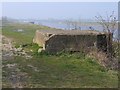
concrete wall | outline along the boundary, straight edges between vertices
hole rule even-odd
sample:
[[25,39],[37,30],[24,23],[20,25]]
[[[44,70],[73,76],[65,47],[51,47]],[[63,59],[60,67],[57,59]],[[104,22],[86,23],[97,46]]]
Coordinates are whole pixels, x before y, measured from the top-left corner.
[[106,50],[106,39],[105,35],[56,35],[50,38],[50,39],[45,42],[45,50],[48,52],[58,52],[63,50],[68,51],[83,51],[91,48],[94,47],[98,48],[100,50]]
[[47,38],[47,36],[46,35],[41,33],[42,32],[36,31],[35,35],[33,39],[33,42],[38,44],[39,46],[43,47]]
[[80,35],[71,35],[59,34],[55,34],[57,35],[53,34],[42,33],[38,31],[37,30],[35,37],[34,36],[33,42],[38,44],[38,45],[43,47],[43,51],[44,50],[51,53],[55,53],[63,50],[68,51],[80,51],[89,50],[89,49],[94,47],[98,49],[99,50],[107,51],[107,43],[106,34],[88,34],[82,35],[84,34]]

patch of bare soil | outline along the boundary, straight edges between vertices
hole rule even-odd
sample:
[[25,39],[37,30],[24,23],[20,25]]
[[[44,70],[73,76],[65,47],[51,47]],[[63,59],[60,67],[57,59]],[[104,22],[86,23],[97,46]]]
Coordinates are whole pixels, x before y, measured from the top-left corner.
[[29,55],[23,50],[23,48],[22,47],[16,48],[15,47],[12,43],[12,40],[2,35],[2,59],[4,60],[8,60],[13,59],[14,56],[21,56],[27,58],[25,59],[29,59],[33,57]]
[[[7,80],[12,87],[13,88],[21,88],[25,87],[26,79],[28,77],[27,73],[23,72],[21,72],[20,68],[19,70],[19,65],[16,63],[14,63],[10,64],[12,63],[8,63],[4,65],[2,65],[3,71],[4,72],[6,72],[10,75],[7,75],[7,77],[5,77],[6,80],[7,78]],[[4,62],[6,60],[12,60],[16,59],[13,57],[17,56],[26,57],[24,58],[29,59],[33,57],[29,55],[21,48],[22,47],[17,48],[16,49],[12,43],[12,40],[2,35],[1,34],[2,40],[2,45],[1,43],[2,49],[2,61]],[[4,78],[4,76],[2,77]],[[7,71],[6,70],[7,68]]]
[[[28,76],[27,73],[23,72],[21,72],[21,71],[18,67],[20,66],[16,63],[14,63],[10,64],[4,65],[4,68],[7,68],[8,71],[4,71],[3,69],[4,72],[8,72],[9,70],[9,72],[6,79],[7,79],[8,82],[12,88],[22,88],[26,86],[26,80]],[[3,77],[4,79],[4,76]]]

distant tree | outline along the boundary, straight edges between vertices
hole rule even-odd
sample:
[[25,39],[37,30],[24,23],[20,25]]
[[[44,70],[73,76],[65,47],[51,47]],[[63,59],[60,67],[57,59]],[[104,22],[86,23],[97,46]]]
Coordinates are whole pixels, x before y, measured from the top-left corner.
[[80,21],[81,20],[76,21],[78,20],[68,19],[70,20],[66,20],[66,23],[69,30],[81,30]]
[[67,26],[67,30],[68,28],[70,31],[71,25],[71,20],[66,20],[65,22]]
[[96,30],[91,26],[88,28],[91,30]]

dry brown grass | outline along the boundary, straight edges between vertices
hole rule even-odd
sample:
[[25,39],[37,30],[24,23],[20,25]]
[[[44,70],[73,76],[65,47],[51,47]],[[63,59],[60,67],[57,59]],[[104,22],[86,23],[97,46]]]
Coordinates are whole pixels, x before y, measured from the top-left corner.
[[107,69],[117,69],[118,67],[118,62],[117,58],[114,57],[109,55],[109,54],[106,53],[102,51],[92,50],[87,54],[90,58],[91,57],[99,61],[98,62],[98,63],[103,66]]

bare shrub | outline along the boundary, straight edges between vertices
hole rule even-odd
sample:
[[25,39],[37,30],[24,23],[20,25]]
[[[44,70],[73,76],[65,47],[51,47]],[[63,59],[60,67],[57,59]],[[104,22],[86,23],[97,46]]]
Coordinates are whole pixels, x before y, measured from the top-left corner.
[[[107,67],[111,68],[109,67],[113,68],[117,68],[118,66],[118,58],[117,60],[118,56],[119,47],[118,49],[119,42],[114,42],[113,39],[114,38],[113,35],[114,33],[117,29],[117,19],[115,15],[115,14],[114,10],[111,14],[112,15],[108,15],[108,13],[106,13],[106,17],[102,18],[104,17],[100,15],[96,16],[95,16],[98,22],[103,28],[103,32],[105,32],[107,37],[106,40],[107,38],[107,54],[105,54],[102,52],[98,52],[97,51],[98,55],[93,55],[96,56],[98,57],[96,58],[100,58],[99,60],[101,60],[100,62],[103,62]],[[101,58],[99,57],[99,54],[103,55],[101,57]],[[105,61],[102,61],[102,58],[104,58],[103,60]],[[118,45],[115,45],[116,44]]]

